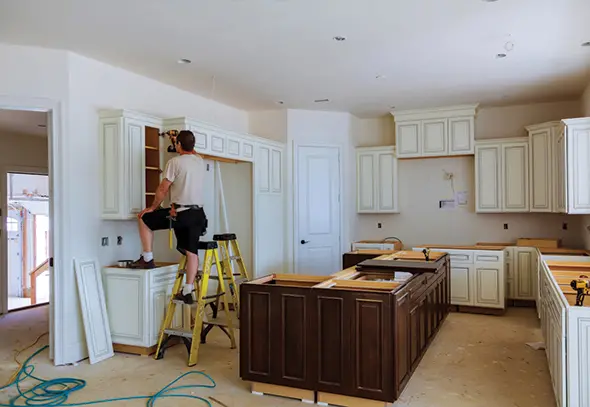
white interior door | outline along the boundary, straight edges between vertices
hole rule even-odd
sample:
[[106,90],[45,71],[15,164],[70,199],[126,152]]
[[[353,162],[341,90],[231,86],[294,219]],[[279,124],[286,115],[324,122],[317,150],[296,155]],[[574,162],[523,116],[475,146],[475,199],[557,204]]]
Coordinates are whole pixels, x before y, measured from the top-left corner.
[[295,254],[295,272],[299,274],[328,275],[340,270],[340,235],[341,215],[339,198],[340,192],[340,164],[338,147],[298,146],[296,150],[296,176],[295,185],[296,189],[295,226]]

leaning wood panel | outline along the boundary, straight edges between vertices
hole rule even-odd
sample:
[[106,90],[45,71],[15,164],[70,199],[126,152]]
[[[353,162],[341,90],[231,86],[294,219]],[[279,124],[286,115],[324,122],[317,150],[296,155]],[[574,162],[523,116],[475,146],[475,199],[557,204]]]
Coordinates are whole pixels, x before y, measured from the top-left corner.
[[93,364],[104,360],[114,356],[109,320],[106,308],[106,304],[100,268],[97,260],[81,260],[75,259],[75,268],[80,302],[90,363]]

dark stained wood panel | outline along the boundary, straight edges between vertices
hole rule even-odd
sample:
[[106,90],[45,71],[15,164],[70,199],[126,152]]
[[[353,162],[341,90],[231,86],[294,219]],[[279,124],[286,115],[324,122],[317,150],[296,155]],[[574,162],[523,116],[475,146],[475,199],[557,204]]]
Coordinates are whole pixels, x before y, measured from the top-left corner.
[[411,368],[411,352],[410,348],[411,340],[410,309],[409,293],[405,292],[400,296],[396,298],[396,306],[394,315],[395,335],[394,347],[395,357],[394,363],[396,370],[395,374],[397,387],[397,394],[400,394],[408,380]]
[[241,294],[241,304],[245,305],[241,318],[240,341],[241,350],[240,354],[241,358],[240,369],[243,378],[249,380],[268,380],[271,375],[271,349],[270,347],[272,339],[271,332],[271,293],[267,287],[247,287]]
[[281,348],[282,358],[282,376],[286,379],[291,379],[304,381],[306,376],[305,367],[306,367],[305,342],[307,328],[306,325],[307,308],[305,303],[307,298],[303,295],[284,294],[282,298],[282,319],[281,324],[283,339],[285,346]]
[[349,366],[349,345],[345,346],[345,342],[349,338],[349,333],[345,327],[344,302],[347,293],[342,293],[337,297],[322,294],[317,295],[317,325],[318,333],[317,340],[318,362],[318,389],[328,392],[340,392],[347,384],[344,379],[351,374],[346,370]]
[[365,294],[354,292],[350,295],[354,302],[354,311],[352,315],[352,332],[355,338],[353,348],[353,359],[352,372],[354,372],[354,392],[351,396],[387,401],[393,391],[393,381],[390,381],[393,363],[391,349],[389,345],[391,321],[390,306],[391,296],[379,294]]

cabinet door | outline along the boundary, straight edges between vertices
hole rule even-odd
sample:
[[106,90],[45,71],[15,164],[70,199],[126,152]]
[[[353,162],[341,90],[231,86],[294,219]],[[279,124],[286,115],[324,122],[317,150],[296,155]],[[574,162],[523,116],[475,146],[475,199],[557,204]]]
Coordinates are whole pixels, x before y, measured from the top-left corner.
[[476,212],[500,212],[502,203],[501,194],[501,147],[498,145],[481,145],[476,147],[475,159],[476,161],[475,169],[476,187]]
[[443,156],[448,154],[448,148],[447,123],[447,119],[438,119],[436,120],[426,120],[422,122],[422,156]]
[[479,307],[504,308],[503,293],[503,288],[504,280],[501,275],[503,271],[501,267],[484,264],[476,264],[474,272],[475,276],[473,283],[474,283],[474,305]]
[[101,185],[101,205],[102,217],[105,219],[115,219],[120,218],[123,208],[123,177],[121,177],[121,166],[123,162],[124,146],[122,142],[122,121],[117,119],[102,119],[100,123],[100,150],[102,170]]
[[572,214],[590,214],[590,125],[576,125],[568,127],[567,144],[567,192],[568,196],[567,203],[567,213]]
[[276,193],[281,193],[282,189],[282,176],[283,172],[282,163],[282,151],[278,149],[273,148],[271,151],[271,192]]
[[381,152],[376,154],[378,165],[377,172],[374,176],[377,181],[377,208],[378,212],[395,212],[398,210],[397,183],[397,160],[393,152],[389,153]]
[[[392,337],[390,296],[386,294],[374,294],[350,292],[352,314],[346,319],[352,323],[351,338],[351,371],[345,373],[352,376],[353,384],[352,391],[347,394],[355,397],[386,401],[390,401],[394,394],[393,367],[393,346],[391,346]],[[375,361],[381,361],[377,365]],[[380,365],[380,369],[375,367]]]
[[275,337],[271,329],[271,292],[268,287],[244,284],[240,288],[240,327],[239,331],[240,337],[240,377],[245,380],[267,383],[272,383],[274,378],[271,371],[272,362],[271,349],[271,344]]
[[567,203],[567,189],[566,185],[567,179],[566,156],[566,144],[565,129],[561,128],[556,140],[556,182],[557,192],[556,196],[557,208],[557,212],[562,213],[566,213]]
[[377,208],[375,188],[376,181],[374,177],[377,172],[376,163],[376,155],[371,152],[357,152],[357,212],[375,212]]
[[411,369],[413,370],[418,361],[420,354],[420,338],[422,329],[420,325],[420,303],[418,302],[410,311],[410,351]]
[[413,122],[403,122],[396,125],[396,134],[397,156],[400,157],[417,157],[421,155],[421,121],[415,121]]
[[407,291],[398,298],[396,296],[395,323],[396,336],[395,345],[395,356],[394,360],[396,371],[397,395],[401,394],[409,377],[411,369],[411,354],[410,345],[411,341],[410,326],[410,308],[409,293]]
[[339,394],[344,394],[352,389],[351,354],[351,333],[350,316],[352,312],[351,308],[351,301],[347,301],[348,293],[335,293],[329,290],[319,290],[313,295],[316,299],[315,305],[317,315],[316,319],[317,331],[317,391]]
[[535,286],[534,279],[534,260],[535,250],[531,249],[522,249],[518,248],[516,251],[514,275],[515,273],[515,288],[516,286],[515,298],[530,300],[535,299],[535,294],[534,290]]
[[529,134],[530,146],[529,163],[531,184],[530,193],[530,212],[551,212],[553,209],[552,201],[553,197],[553,181],[552,172],[553,168],[552,157],[552,128],[540,129]]
[[474,117],[458,117],[448,119],[449,147],[449,155],[453,155],[474,154]]
[[473,305],[473,299],[471,293],[471,273],[472,266],[453,266],[451,269],[451,305]]
[[528,143],[507,143],[502,145],[502,212],[528,212],[529,208],[528,147]]
[[138,214],[144,208],[145,198],[145,128],[142,123],[134,120],[125,119],[125,135],[124,139],[126,155],[126,179],[128,183],[126,193],[127,197],[126,202],[126,208],[128,215]]
[[271,325],[270,330],[273,336],[270,346],[272,359],[271,374],[273,378],[273,384],[306,389],[315,389],[316,367],[316,359],[311,347],[315,346],[314,340],[317,323],[314,323],[315,311],[314,300],[308,289],[288,287],[273,287],[271,318]]
[[257,184],[258,192],[263,193],[269,193],[271,186],[271,149],[266,146],[259,146],[256,159],[255,165],[257,168]]
[[[167,301],[168,299],[166,287],[161,287],[157,289],[151,290],[149,298],[150,298],[150,329],[149,338],[150,342],[149,346],[152,346],[157,343],[159,332],[166,313]],[[176,305],[176,310],[182,312],[182,305]]]

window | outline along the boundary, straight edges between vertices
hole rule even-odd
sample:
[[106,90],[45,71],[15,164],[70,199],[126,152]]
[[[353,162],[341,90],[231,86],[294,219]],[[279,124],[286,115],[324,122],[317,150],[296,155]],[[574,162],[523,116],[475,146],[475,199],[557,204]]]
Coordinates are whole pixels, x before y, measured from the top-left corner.
[[19,224],[18,220],[10,217],[7,217],[7,231],[10,232],[18,232],[19,228]]

